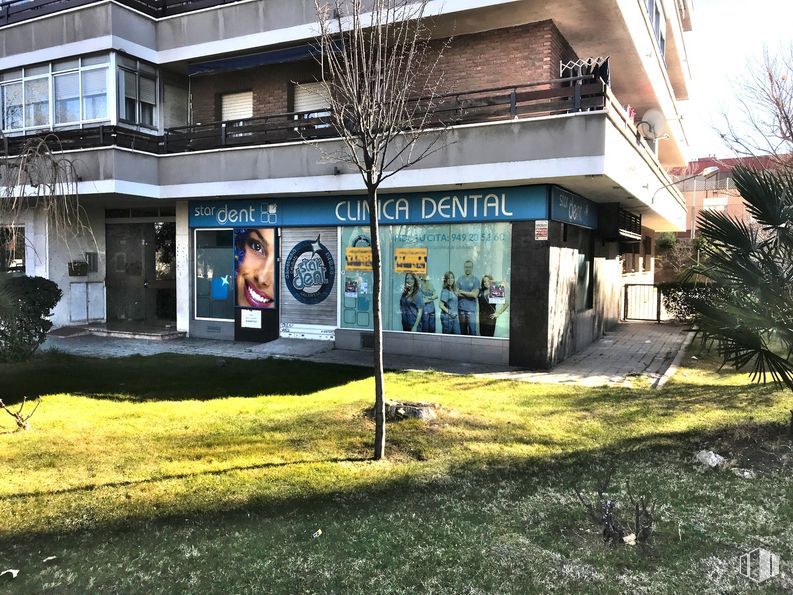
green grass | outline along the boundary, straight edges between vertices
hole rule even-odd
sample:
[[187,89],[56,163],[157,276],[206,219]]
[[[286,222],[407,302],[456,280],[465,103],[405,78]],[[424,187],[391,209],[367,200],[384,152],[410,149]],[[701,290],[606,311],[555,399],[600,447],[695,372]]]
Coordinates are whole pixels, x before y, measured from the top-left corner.
[[[762,544],[793,563],[793,468],[777,456],[789,446],[780,423],[793,406],[791,393],[750,384],[746,375],[713,372],[713,360],[692,360],[663,391],[541,385],[435,373],[388,373],[387,392],[390,397],[438,402],[444,413],[433,423],[403,422],[388,426],[388,461],[369,461],[373,426],[365,414],[374,386],[365,369],[276,360],[250,361],[181,356],[160,356],[104,360],[45,354],[22,366],[0,366],[0,399],[17,402],[24,396],[45,395],[30,432],[0,434],[0,569],[20,568],[18,579],[0,578],[0,590],[76,592],[405,592],[730,592],[750,585],[733,571],[733,558]],[[614,495],[621,502],[629,479],[634,491],[648,493],[658,502],[658,534],[652,547],[608,548],[587,520],[572,490],[577,485],[590,490],[611,464],[616,464]],[[702,447],[712,448],[758,470],[757,480],[739,479],[728,471],[703,473],[690,459]],[[787,572],[765,586],[787,593],[793,584]]]

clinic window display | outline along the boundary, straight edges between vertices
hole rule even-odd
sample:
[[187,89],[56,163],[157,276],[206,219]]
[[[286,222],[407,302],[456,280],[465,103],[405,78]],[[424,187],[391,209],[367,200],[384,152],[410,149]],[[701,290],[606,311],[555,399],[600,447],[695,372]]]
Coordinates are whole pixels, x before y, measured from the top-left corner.
[[[476,223],[466,224],[389,226],[382,229],[383,295],[384,330],[441,334],[498,337],[507,338],[509,334],[509,286],[511,247],[511,225],[507,223]],[[346,260],[345,279],[345,293],[342,310],[342,326],[346,328],[371,328],[371,306],[372,296],[371,273],[360,259],[361,248],[368,249],[366,228],[345,228],[341,237]]]
[[276,305],[276,285],[275,272],[276,236],[274,228],[239,228],[234,230],[234,256],[236,299],[236,306],[259,309],[274,309]]
[[271,228],[241,228],[237,229],[196,229],[194,242],[195,250],[195,318],[201,320],[234,321],[234,307],[265,309],[275,309],[275,230]]

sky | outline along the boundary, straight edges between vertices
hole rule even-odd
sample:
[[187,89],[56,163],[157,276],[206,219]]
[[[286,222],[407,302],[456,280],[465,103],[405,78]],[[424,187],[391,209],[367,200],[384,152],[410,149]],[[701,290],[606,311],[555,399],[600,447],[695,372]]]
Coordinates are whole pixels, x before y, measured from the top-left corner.
[[793,0],[694,0],[694,30],[686,41],[692,62],[693,82],[688,105],[682,110],[691,148],[691,159],[713,155],[720,157],[732,156],[714,128],[723,130],[725,126],[723,111],[734,122],[740,119],[740,109],[736,102],[737,85],[746,75],[748,65],[762,58],[764,46],[772,53],[784,48],[793,48]]

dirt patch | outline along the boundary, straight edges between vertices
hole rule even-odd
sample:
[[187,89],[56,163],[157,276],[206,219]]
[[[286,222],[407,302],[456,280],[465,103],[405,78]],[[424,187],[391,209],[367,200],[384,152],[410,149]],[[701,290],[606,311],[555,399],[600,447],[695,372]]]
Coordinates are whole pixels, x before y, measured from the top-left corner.
[[776,473],[787,470],[793,470],[793,438],[789,425],[781,423],[763,424],[753,422],[748,422],[725,429],[712,436],[703,447],[714,451],[727,459],[730,467],[751,470],[757,474]]

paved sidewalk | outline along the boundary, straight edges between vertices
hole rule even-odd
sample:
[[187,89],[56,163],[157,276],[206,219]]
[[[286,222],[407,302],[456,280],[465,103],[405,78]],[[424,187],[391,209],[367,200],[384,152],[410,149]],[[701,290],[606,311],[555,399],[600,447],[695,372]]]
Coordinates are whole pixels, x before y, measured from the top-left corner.
[[[531,382],[576,384],[585,386],[651,384],[657,382],[669,367],[689,335],[680,326],[669,324],[643,323],[623,323],[599,340],[550,371],[544,372],[533,372],[506,366],[463,363],[395,355],[388,355],[385,359],[386,367],[392,369],[432,369],[450,373],[469,374]],[[334,349],[332,342],[280,338],[272,342],[262,344],[200,339],[177,339],[165,341],[111,338],[84,335],[71,337],[49,336],[42,349],[59,351],[70,354],[108,358],[167,353],[214,356],[228,358],[256,359],[269,357],[303,359],[319,362],[352,365],[369,365],[370,352],[340,350]]]

